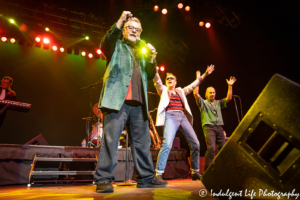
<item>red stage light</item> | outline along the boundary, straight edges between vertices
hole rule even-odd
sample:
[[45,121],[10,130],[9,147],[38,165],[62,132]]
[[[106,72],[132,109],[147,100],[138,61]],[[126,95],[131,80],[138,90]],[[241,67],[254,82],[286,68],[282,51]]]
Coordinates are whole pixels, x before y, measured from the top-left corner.
[[199,23],[199,27],[200,25],[202,27],[204,24],[203,20],[202,22],[201,20]]
[[47,38],[44,38],[43,41],[45,44],[49,44],[50,42],[51,41]]
[[190,11],[190,7],[188,6],[186,6],[185,9],[186,11]]
[[102,52],[99,48],[97,51],[97,54],[101,54]]
[[88,56],[89,58],[93,58],[93,54],[91,53],[89,53]]
[[35,40],[36,42],[40,42],[41,41],[40,37],[36,37]]
[[178,6],[179,9],[182,9],[183,8],[183,4],[181,3],[179,3]]
[[1,37],[1,41],[3,42],[7,42],[8,38],[7,40],[7,37],[3,37],[5,36]]
[[206,28],[210,28],[211,25],[208,21],[205,25]]
[[160,68],[160,71],[164,71],[165,69],[166,68],[162,65]]
[[86,56],[86,52],[84,51],[82,51],[81,54],[81,56]]
[[167,14],[167,9],[164,8],[162,11],[162,14]]
[[16,43],[16,39],[14,38],[12,38],[8,41],[10,41],[10,43],[15,44]]
[[158,11],[159,9],[159,8],[156,4],[154,7],[154,11]]
[[58,47],[57,49],[57,46],[52,46],[52,50],[55,51],[57,51]]
[[60,52],[64,53],[62,52],[64,52],[64,48],[62,46],[60,49]]

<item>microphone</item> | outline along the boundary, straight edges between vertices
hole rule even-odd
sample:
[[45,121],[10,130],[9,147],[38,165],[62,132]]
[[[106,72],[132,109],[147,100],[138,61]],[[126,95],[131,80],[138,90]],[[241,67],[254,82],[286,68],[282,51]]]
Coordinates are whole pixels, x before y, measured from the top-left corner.
[[[138,37],[137,36],[136,41],[141,42],[145,45],[147,44],[143,41],[142,41],[140,37]],[[153,49],[150,51],[153,53],[155,53],[155,50]]]

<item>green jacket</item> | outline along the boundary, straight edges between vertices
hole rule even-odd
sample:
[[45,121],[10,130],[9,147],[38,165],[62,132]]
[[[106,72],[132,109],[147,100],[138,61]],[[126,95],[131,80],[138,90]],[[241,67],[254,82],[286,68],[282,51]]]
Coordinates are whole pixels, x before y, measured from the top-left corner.
[[[99,108],[105,108],[119,111],[123,104],[130,84],[133,68],[134,59],[130,49],[124,41],[119,40],[122,33],[122,29],[118,29],[115,23],[112,27],[106,34],[102,40],[100,47],[106,58],[106,71],[103,78],[103,85],[102,90],[100,96],[99,104]],[[156,62],[151,63],[145,59],[144,55],[139,56],[139,64],[143,87],[147,113],[148,113],[147,81],[148,80],[153,80],[155,73]]]

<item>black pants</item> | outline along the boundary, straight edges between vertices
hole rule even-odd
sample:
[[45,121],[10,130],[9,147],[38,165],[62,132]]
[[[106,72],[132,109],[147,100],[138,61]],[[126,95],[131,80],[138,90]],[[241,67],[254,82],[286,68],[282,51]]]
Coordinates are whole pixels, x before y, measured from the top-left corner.
[[205,170],[206,170],[213,160],[215,156],[215,144],[219,145],[218,146],[218,150],[220,151],[222,147],[223,147],[225,143],[225,139],[222,126],[214,125],[204,125],[203,129],[206,142],[207,148],[205,156]]
[[104,129],[102,138],[101,142],[100,153],[97,166],[94,177],[97,185],[107,181],[111,182],[114,181],[114,177],[116,172],[116,168],[118,163],[118,142],[122,131],[125,125],[126,125],[129,136],[131,146],[131,150],[133,159],[137,173],[137,183],[146,183],[150,181],[155,177],[153,164],[151,155],[150,151],[150,147],[151,141],[149,131],[148,121],[149,120],[145,119],[143,106],[132,106],[125,103],[118,112],[104,112],[103,119],[104,117]]

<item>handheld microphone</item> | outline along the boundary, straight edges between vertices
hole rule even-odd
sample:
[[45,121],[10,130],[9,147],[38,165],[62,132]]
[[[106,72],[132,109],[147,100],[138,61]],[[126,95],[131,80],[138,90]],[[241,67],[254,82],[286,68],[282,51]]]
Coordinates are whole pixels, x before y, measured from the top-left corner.
[[[147,44],[143,41],[142,41],[140,37],[138,37],[137,36],[136,41],[142,42],[145,46]],[[150,51],[153,53],[155,53],[155,50],[153,49]]]

